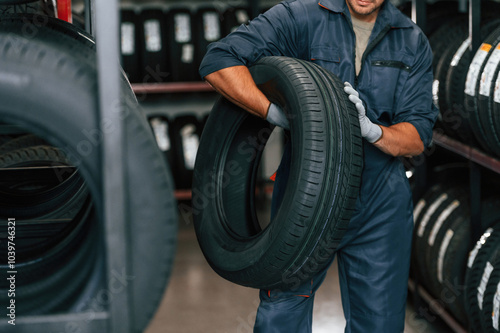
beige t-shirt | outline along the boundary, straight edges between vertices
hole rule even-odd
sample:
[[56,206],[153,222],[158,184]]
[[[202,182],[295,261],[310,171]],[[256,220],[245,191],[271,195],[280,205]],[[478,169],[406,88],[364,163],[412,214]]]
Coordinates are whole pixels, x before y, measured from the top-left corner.
[[356,38],[356,50],[355,48],[356,54],[355,63],[356,71],[356,75],[360,75],[359,74],[361,67],[361,61],[363,54],[365,51],[372,31],[374,26],[375,22],[371,23],[361,21],[352,16],[351,17],[353,28]]

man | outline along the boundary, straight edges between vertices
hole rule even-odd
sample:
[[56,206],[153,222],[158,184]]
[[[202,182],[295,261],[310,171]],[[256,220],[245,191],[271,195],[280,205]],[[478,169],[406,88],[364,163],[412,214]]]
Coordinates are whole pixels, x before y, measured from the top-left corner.
[[[256,86],[247,68],[263,56],[286,56],[313,61],[337,75],[345,82],[345,90],[358,111],[364,147],[364,165],[360,195],[348,229],[337,251],[343,308],[346,321],[345,332],[382,333],[403,332],[413,225],[411,193],[401,163],[397,157],[419,155],[430,142],[437,111],[432,103],[432,54],[426,37],[414,24],[391,4],[383,0],[318,0],[292,0],[282,2],[219,42],[211,44],[200,68],[200,74],[225,97],[249,112],[281,127],[288,128],[288,121],[279,106],[272,104]],[[311,280],[295,290],[284,292],[262,289],[254,332],[311,332],[314,294],[326,275],[326,269]],[[289,167],[283,160],[280,169]]]

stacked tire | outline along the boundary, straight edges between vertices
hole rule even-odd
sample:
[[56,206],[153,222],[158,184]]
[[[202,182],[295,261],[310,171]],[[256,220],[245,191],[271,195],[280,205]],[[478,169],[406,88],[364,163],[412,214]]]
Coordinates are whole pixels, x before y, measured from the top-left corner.
[[[471,231],[471,214],[469,204],[470,199],[467,187],[462,184],[452,182],[438,183],[427,191],[417,203],[414,210],[415,228],[412,261],[412,273],[431,295],[437,299],[462,325],[466,326],[470,324],[475,328],[475,321],[470,311],[470,298],[463,286],[467,284],[466,270],[471,270],[467,267],[471,242],[470,237]],[[483,215],[481,223],[482,228],[490,228],[500,222],[500,197],[491,197],[483,201],[482,206]]]
[[474,333],[488,332],[496,332],[500,331],[500,233],[500,223],[498,223],[487,229],[470,253],[467,264],[467,270],[465,284],[465,292],[468,316]]
[[184,190],[191,189],[195,161],[205,120],[198,117],[195,113],[183,112],[174,117],[164,114],[154,113],[148,116],[150,125],[155,135],[156,141],[166,160],[171,167],[176,189]]
[[[487,153],[500,156],[500,126],[498,114],[500,101],[500,84],[498,72],[500,71],[500,21],[495,15],[500,8],[498,3],[487,1],[482,4],[484,14],[482,18],[480,36],[482,43],[477,50],[470,50],[471,42],[468,31],[468,16],[457,14],[453,19],[449,19],[439,28],[430,34],[429,38],[434,55],[433,66],[435,77],[433,88],[434,101],[440,112],[437,127],[447,135],[469,145],[480,149]],[[457,7],[456,3],[451,6]]]
[[[106,310],[90,302],[100,290],[109,290],[105,261],[106,255],[101,168],[102,130],[112,130],[116,124],[102,123],[98,114],[96,52],[92,37],[68,23],[53,18],[28,15],[0,16],[0,48],[2,55],[0,75],[14,80],[0,80],[0,119],[37,136],[23,137],[3,141],[0,158],[2,168],[16,168],[18,172],[28,167],[52,167],[51,172],[62,171],[60,183],[48,182],[53,177],[28,181],[24,178],[8,179],[3,176],[0,192],[6,198],[30,196],[31,200],[23,200],[23,207],[12,204],[0,207],[2,230],[8,230],[9,218],[16,218],[16,233],[22,246],[16,266],[19,278],[16,285],[16,307],[23,316]],[[128,243],[127,271],[114,272],[126,278],[134,277],[133,285],[126,282],[134,302],[129,304],[135,332],[142,331],[156,310],[169,276],[175,250],[177,221],[172,181],[167,165],[157,147],[146,119],[142,114],[127,79],[121,78],[121,101],[125,141],[123,148],[126,182],[129,186],[122,189],[128,205],[126,226]],[[9,286],[6,282],[8,242],[7,234],[2,232],[0,240],[1,260],[0,304],[6,305]],[[33,28],[34,34],[28,37],[24,35],[27,28]],[[67,223],[48,223],[63,218]],[[8,324],[2,318],[0,326]]]
[[249,19],[248,11],[243,7],[218,6],[194,6],[146,7],[141,8],[133,7],[124,7],[121,11],[121,57],[124,70],[132,83],[188,82],[201,80],[198,73],[199,66],[209,44],[218,40],[236,29],[240,25],[246,23]]
[[476,53],[467,74],[467,79],[465,87],[465,102],[466,108],[469,113],[471,126],[482,149],[495,155],[500,157],[500,77],[498,74],[500,70],[500,24],[497,29],[488,35]]

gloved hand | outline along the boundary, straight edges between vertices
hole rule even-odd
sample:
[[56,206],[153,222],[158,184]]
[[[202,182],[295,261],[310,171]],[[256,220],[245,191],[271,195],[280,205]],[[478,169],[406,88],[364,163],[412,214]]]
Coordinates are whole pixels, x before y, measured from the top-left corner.
[[349,82],[345,82],[344,85],[345,85],[344,90],[349,96],[349,100],[354,103],[357,110],[359,119],[362,137],[364,137],[368,142],[373,143],[380,139],[382,135],[382,130],[380,126],[373,124],[370,120],[366,115],[366,111],[362,101],[359,97],[359,93],[353,88]]
[[273,103],[271,103],[269,107],[267,115],[266,120],[273,125],[278,126],[284,129],[289,130],[289,122],[283,110],[277,105]]

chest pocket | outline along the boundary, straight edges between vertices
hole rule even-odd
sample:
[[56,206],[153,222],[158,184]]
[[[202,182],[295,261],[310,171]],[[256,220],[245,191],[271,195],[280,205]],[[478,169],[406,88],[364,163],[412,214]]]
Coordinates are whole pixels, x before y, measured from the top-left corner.
[[398,100],[401,94],[407,79],[412,70],[410,57],[403,53],[387,53],[373,52],[370,56],[368,62],[370,70],[370,91],[373,97],[371,106],[382,111],[392,111]]
[[312,47],[311,52],[311,61],[339,76],[340,59],[340,54],[339,49],[326,46],[320,46],[316,47]]

